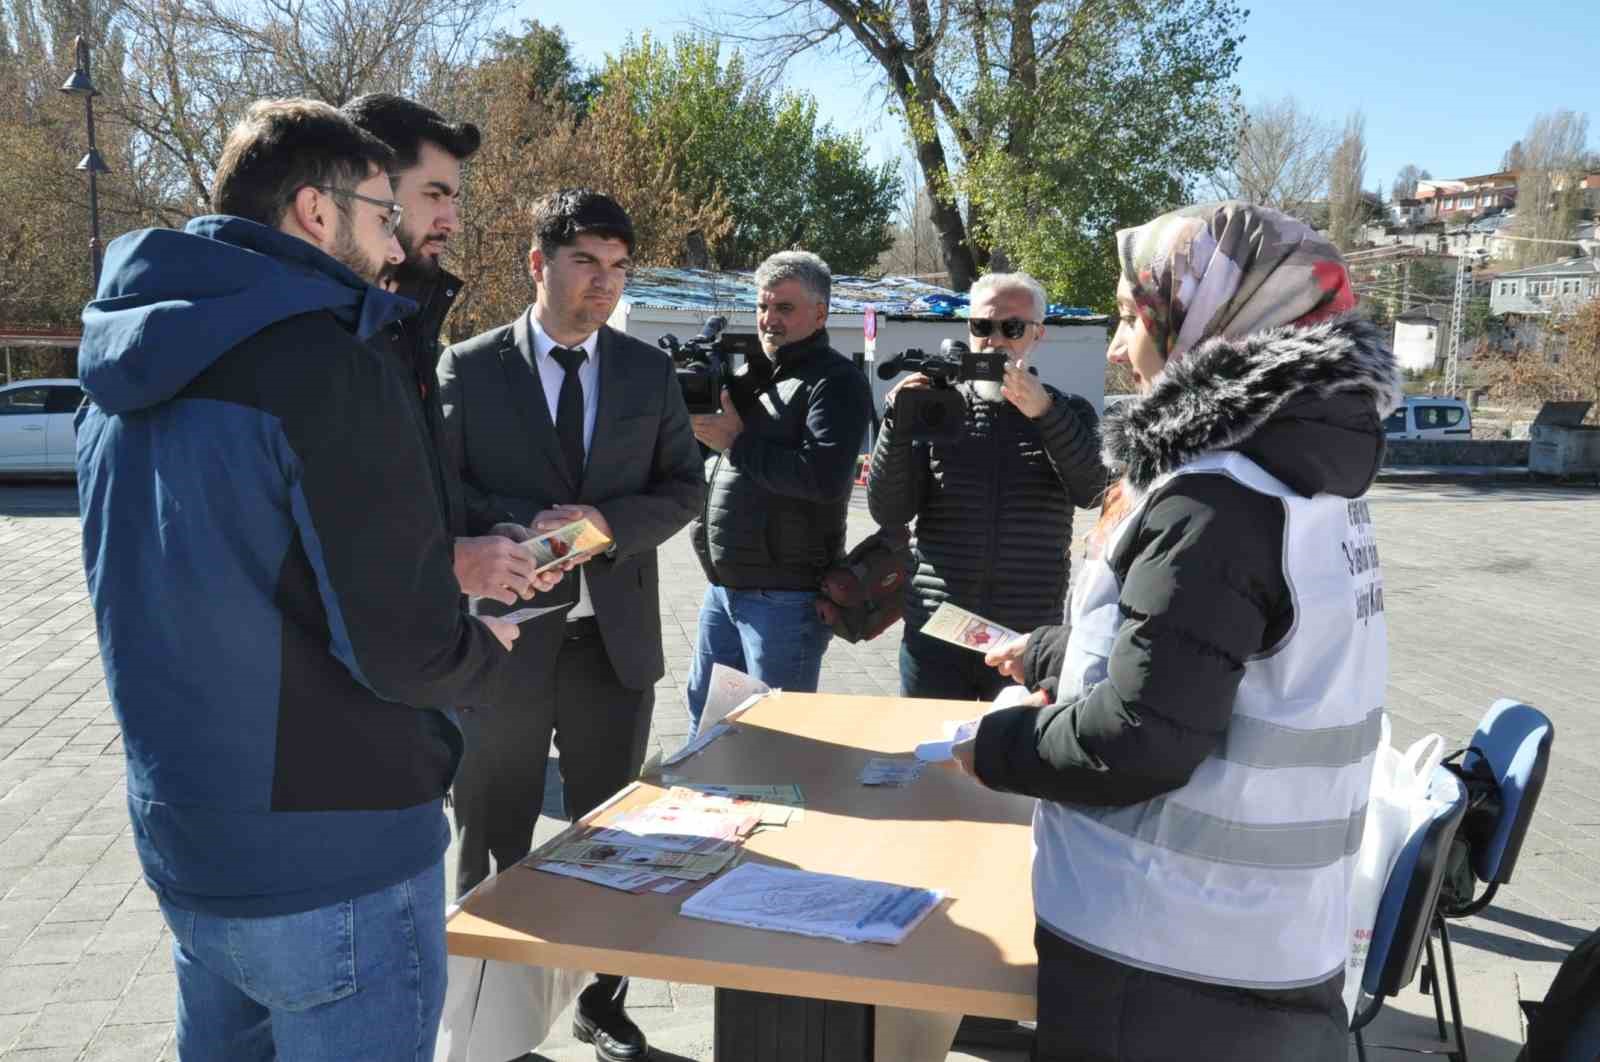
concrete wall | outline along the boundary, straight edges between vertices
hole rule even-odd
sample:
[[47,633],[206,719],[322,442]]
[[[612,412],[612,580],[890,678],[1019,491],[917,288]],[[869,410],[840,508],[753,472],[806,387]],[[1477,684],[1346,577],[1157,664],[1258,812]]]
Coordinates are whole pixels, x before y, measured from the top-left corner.
[[1525,440],[1464,440],[1392,440],[1388,442],[1383,463],[1385,467],[1419,466],[1527,467],[1531,445]]

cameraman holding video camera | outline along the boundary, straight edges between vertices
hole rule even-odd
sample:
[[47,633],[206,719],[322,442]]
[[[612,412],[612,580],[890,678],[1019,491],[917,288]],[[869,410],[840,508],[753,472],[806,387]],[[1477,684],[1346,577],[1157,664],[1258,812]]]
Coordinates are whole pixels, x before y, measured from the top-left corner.
[[871,389],[855,364],[831,347],[826,329],[832,278],[826,262],[814,254],[792,250],[770,256],[755,271],[757,332],[765,358],[753,358],[721,393],[721,413],[692,416],[694,435],[715,454],[708,463],[708,492],[704,512],[692,528],[694,547],[710,583],[704,599],[687,691],[690,711],[697,725],[707,697],[713,665],[720,662],[787,691],[815,691],[830,632],[814,610],[822,575],[844,554],[847,513],[856,461],[872,411]]
[[907,377],[893,388],[872,458],[867,498],[873,519],[883,527],[915,523],[917,568],[905,601],[905,633],[900,654],[901,691],[904,696],[990,700],[1010,681],[984,664],[984,656],[921,634],[922,625],[944,600],[1022,633],[1060,620],[1067,589],[1073,510],[1097,504],[1107,479],[1099,454],[1098,417],[1088,400],[1050,388],[1028,371],[1028,357],[1043,336],[1046,296],[1036,280],[1024,273],[985,275],[971,289],[969,332],[974,353],[1003,352],[1008,359],[997,395],[993,383],[964,380],[952,388],[964,401],[965,413],[952,439],[916,440],[906,419],[918,419],[919,405],[933,399],[933,381],[922,372]]

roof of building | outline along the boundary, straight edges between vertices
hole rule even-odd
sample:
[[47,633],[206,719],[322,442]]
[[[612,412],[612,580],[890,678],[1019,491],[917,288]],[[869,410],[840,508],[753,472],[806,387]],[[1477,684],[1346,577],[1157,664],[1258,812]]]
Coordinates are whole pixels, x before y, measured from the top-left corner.
[[1412,307],[1394,318],[1397,323],[1425,323],[1438,324],[1443,322],[1446,318],[1446,311],[1442,307],[1432,304],[1427,304]]
[[1498,278],[1503,280],[1529,277],[1591,275],[1600,274],[1600,258],[1584,256],[1528,268],[1500,273]]
[[[660,267],[638,268],[624,290],[624,297],[637,306],[686,310],[754,310],[757,292],[751,271],[726,272]],[[880,277],[834,276],[829,311],[837,313],[861,313],[870,306],[888,318],[942,320],[967,316],[968,296],[912,277],[890,276]],[[1047,306],[1046,321],[1050,323],[1103,324],[1110,318],[1087,309],[1051,303]]]

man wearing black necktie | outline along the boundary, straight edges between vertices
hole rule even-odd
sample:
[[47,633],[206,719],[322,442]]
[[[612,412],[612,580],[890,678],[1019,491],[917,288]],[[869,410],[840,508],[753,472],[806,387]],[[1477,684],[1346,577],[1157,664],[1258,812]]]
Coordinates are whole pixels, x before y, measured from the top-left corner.
[[[584,516],[613,540],[607,552],[586,559],[538,603],[573,606],[527,622],[508,668],[507,680],[492,702],[462,712],[467,748],[455,786],[455,814],[460,837],[458,895],[496,870],[508,868],[527,854],[543,800],[547,755],[552,733],[558,746],[567,813],[575,820],[636,777],[644,758],[656,681],[664,672],[659,613],[656,548],[699,513],[705,492],[701,462],[685,405],[668,356],[605,325],[621,295],[635,244],[631,221],[618,203],[593,191],[568,189],[545,196],[533,206],[534,240],[528,263],[537,288],[535,304],[514,322],[446,349],[438,367],[447,449],[463,478],[469,534],[509,520],[542,532]],[[631,1062],[646,1055],[645,1038],[623,1012],[627,981],[603,974],[580,997],[574,1032],[594,1045],[602,1062]],[[476,599],[472,609],[491,616],[508,610],[496,601]]]

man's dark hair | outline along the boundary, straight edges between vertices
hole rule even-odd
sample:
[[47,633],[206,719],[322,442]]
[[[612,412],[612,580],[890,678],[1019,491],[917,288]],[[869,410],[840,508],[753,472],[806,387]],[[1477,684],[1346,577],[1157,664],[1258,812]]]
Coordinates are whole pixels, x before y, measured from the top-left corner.
[[532,207],[533,242],[548,257],[553,256],[560,247],[571,245],[579,235],[586,234],[622,240],[631,256],[635,248],[635,235],[631,220],[623,207],[610,197],[586,188],[569,188],[550,193],[537,200]]
[[379,170],[386,170],[393,162],[393,153],[389,147],[326,103],[308,99],[257,100],[229,133],[216,174],[211,204],[214,213],[233,215],[276,228],[302,187],[319,186],[352,189]]
[[388,93],[372,93],[349,100],[340,110],[362,128],[385,142],[394,151],[395,161],[389,172],[392,178],[416,165],[422,142],[431,142],[463,162],[480,148],[481,136],[478,126],[469,122],[449,123],[436,111],[406,98]]

